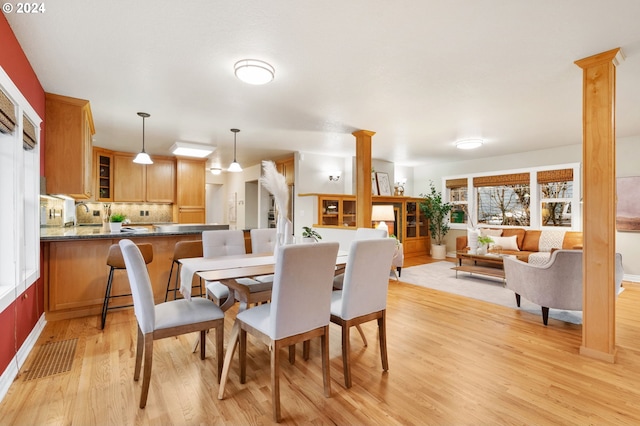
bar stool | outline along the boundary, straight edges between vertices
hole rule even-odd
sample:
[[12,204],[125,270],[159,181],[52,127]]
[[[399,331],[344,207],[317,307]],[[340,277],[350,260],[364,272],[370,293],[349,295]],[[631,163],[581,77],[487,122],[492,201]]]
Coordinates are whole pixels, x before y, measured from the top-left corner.
[[[198,240],[199,241],[184,241],[176,243],[174,250],[173,259],[167,284],[165,298],[165,302],[167,302],[169,292],[173,291],[174,300],[177,299],[177,291],[179,288],[179,282],[181,265],[180,259],[188,258],[203,257],[203,248],[202,241]],[[174,287],[171,287],[171,281],[174,268],[177,264]],[[201,298],[203,294],[202,280],[200,280],[198,285],[192,286],[199,288]]]
[[[113,306],[109,308],[109,301],[113,298],[131,296],[131,293],[116,295],[111,295],[111,293],[114,270],[119,269],[126,269],[126,267],[121,250],[118,244],[112,244],[109,249],[106,263],[110,268],[102,310],[101,321],[101,329],[104,329],[108,309],[109,310],[133,306],[133,304]],[[138,244],[146,265],[153,261],[153,251],[152,244],[148,243]]]

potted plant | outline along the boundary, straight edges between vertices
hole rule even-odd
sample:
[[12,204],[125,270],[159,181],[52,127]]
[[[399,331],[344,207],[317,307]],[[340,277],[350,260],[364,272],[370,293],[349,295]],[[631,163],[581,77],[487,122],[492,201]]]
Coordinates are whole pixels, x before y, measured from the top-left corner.
[[442,193],[436,190],[433,182],[430,182],[430,192],[427,194],[419,194],[424,199],[420,204],[420,208],[429,222],[428,224],[430,233],[432,239],[431,254],[434,259],[446,259],[446,247],[444,239],[450,228],[448,222],[449,214],[452,209],[452,204],[443,202]]
[[318,240],[322,239],[321,235],[316,231],[309,227],[303,227],[303,232],[302,234],[303,242],[318,242]]
[[122,223],[126,218],[127,217],[123,214],[119,213],[114,213],[110,216],[109,220],[110,224],[110,229],[112,233],[116,233],[121,231]]
[[477,254],[483,255],[488,253],[487,252],[488,246],[489,244],[494,242],[494,240],[489,236],[479,236],[478,239],[478,243]]

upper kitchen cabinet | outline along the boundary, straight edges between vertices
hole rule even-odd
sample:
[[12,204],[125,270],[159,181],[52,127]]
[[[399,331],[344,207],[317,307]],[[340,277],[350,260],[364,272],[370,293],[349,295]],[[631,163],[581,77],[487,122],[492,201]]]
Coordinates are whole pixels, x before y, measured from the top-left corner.
[[174,206],[174,213],[179,223],[202,223],[206,222],[205,197],[206,173],[206,160],[199,160],[182,158],[178,158],[176,167],[177,171],[176,177],[177,197],[177,202]]
[[89,101],[80,99],[45,93],[45,174],[47,181],[47,192],[54,194],[65,194],[75,198],[87,199],[93,197],[92,156],[92,137],[95,133],[94,125]]
[[173,203],[175,198],[175,161],[171,158],[153,157],[154,164],[144,165],[134,163],[135,154],[117,152],[113,154],[114,174],[114,202],[140,202]]
[[95,192],[95,199],[100,202],[113,201],[113,155],[111,151],[106,150],[99,148],[94,148],[94,161],[93,159],[95,182],[96,187]]

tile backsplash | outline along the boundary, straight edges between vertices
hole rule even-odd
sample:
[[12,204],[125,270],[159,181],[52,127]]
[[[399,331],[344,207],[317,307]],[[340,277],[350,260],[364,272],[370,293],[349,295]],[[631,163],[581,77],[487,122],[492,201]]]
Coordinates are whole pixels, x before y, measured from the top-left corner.
[[[109,204],[111,209],[111,213],[123,213],[132,224],[144,224],[173,222],[173,206],[169,204],[137,203],[114,203],[84,202],[89,211],[82,205],[75,204],[75,211],[78,224],[101,224],[103,215],[105,210],[105,204]],[[41,214],[41,225],[54,226],[63,226],[63,200],[42,197],[40,202]]]

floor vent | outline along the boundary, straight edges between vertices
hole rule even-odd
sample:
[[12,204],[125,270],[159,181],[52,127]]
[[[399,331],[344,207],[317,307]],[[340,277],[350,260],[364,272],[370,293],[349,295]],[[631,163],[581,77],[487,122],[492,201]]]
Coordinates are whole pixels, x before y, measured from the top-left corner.
[[25,376],[25,380],[31,380],[71,371],[72,364],[75,354],[78,338],[62,341],[50,342],[40,347],[38,354],[30,367],[24,372]]

